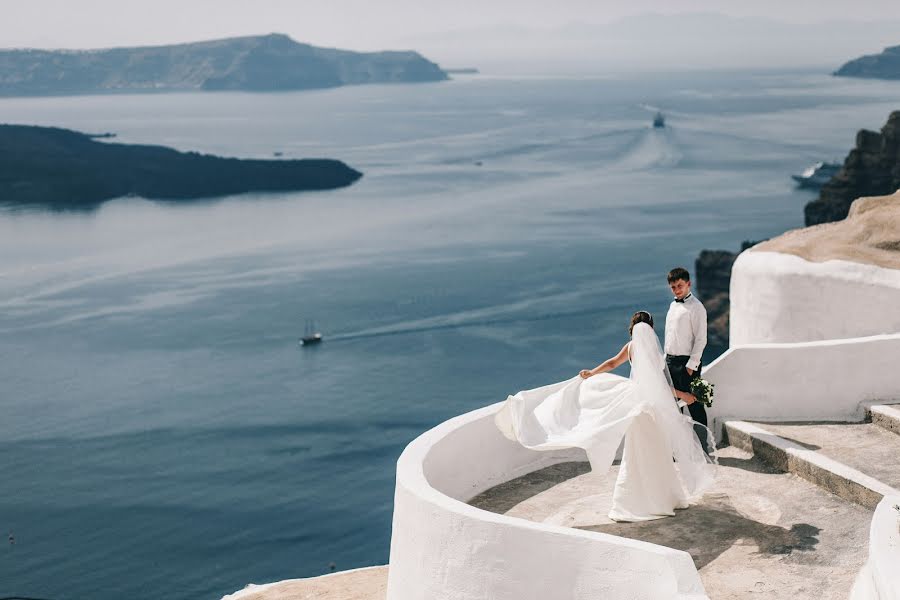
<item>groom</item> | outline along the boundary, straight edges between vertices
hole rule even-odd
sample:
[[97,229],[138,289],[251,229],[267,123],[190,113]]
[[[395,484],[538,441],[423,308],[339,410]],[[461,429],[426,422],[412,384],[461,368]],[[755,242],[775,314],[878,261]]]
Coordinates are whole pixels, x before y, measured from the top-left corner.
[[[666,315],[664,348],[666,353],[666,362],[674,387],[678,390],[690,393],[691,380],[700,376],[702,366],[701,359],[707,340],[707,313],[701,302],[692,294],[690,276],[686,269],[679,267],[670,271],[667,279],[674,298]],[[694,401],[687,406],[692,419],[704,427],[695,424],[694,428],[705,453],[709,453],[706,430],[707,416],[703,403]]]

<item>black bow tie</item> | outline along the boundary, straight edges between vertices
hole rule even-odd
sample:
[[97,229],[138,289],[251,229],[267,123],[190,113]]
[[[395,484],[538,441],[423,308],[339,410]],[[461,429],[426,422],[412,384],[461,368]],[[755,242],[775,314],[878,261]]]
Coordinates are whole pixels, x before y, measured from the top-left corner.
[[676,298],[673,300],[677,303],[684,303],[686,299],[688,299],[691,295],[690,293],[683,298],[679,299],[680,298]]

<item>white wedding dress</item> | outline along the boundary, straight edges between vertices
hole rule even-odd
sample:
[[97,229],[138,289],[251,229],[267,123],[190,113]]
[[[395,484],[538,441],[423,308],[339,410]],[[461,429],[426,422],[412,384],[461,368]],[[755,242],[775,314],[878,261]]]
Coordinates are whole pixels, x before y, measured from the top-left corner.
[[[694,433],[695,422],[678,410],[658,338],[652,328],[646,322],[634,325],[630,345],[631,377],[627,379],[613,374],[596,375],[585,380],[578,376],[573,379],[511,395],[495,416],[495,422],[506,437],[534,450],[552,450],[575,447],[584,448],[594,472],[604,474],[609,471],[624,436],[624,451],[613,495],[613,505],[608,517],[617,521],[645,521],[674,515],[674,508],[685,508],[700,498],[715,480],[715,458],[706,455]],[[707,429],[711,448],[716,448]]]

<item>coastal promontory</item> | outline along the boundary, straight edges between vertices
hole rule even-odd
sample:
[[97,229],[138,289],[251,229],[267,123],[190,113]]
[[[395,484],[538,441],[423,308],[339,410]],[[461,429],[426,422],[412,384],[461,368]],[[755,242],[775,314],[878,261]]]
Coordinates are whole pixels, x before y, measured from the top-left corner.
[[900,46],[892,46],[884,49],[882,53],[874,55],[868,55],[849,61],[839,68],[833,75],[839,76],[896,80],[900,79]]
[[153,199],[178,200],[215,197],[254,191],[304,191],[333,189],[351,185],[363,175],[336,159],[267,160],[226,158],[192,152],[182,152],[162,146],[136,145],[102,142],[87,134],[60,128],[19,125],[0,125],[0,204],[38,205],[61,209],[93,207],[109,199],[130,195]]
[[426,82],[447,80],[449,76],[439,66],[413,51],[358,52],[314,46],[298,42],[283,34],[269,34],[172,45],[85,50],[56,50],[22,49],[0,50],[0,96],[66,95],[121,92],[201,91],[206,90],[284,91],[328,88],[354,84]]

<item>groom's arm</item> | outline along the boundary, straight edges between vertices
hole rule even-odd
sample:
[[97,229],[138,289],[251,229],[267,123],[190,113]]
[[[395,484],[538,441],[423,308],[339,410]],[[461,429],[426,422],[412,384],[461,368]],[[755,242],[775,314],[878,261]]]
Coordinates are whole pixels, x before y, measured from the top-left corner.
[[686,367],[693,374],[699,367],[701,360],[703,351],[707,343],[707,314],[705,309],[701,304],[695,314],[692,315],[691,322],[693,330],[693,337],[694,341]]

